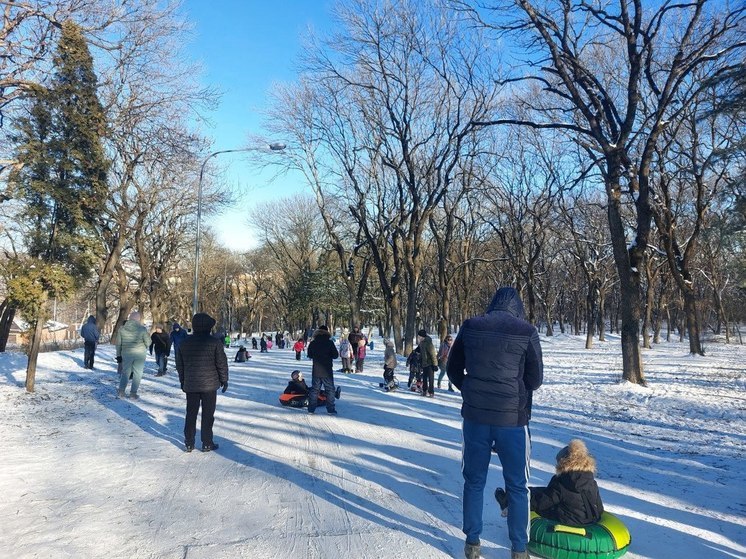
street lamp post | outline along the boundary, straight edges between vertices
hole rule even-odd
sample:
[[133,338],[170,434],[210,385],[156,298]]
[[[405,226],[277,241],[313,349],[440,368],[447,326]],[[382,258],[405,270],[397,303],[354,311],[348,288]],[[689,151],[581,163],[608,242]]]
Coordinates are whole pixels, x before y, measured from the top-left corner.
[[195,263],[193,289],[193,298],[192,305],[193,315],[198,313],[199,274],[201,233],[201,213],[202,203],[203,181],[204,173],[206,165],[210,159],[220,154],[241,152],[262,151],[268,148],[271,151],[283,151],[286,146],[281,143],[271,143],[266,148],[256,147],[244,148],[216,151],[207,156],[201,165],[198,186],[197,215],[197,224],[195,254]]

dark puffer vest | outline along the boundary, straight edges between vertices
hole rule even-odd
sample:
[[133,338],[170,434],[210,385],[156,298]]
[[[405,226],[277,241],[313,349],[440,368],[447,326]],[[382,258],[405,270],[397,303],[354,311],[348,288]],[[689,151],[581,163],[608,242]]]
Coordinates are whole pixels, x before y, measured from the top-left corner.
[[543,365],[537,329],[523,319],[523,305],[515,289],[503,287],[498,290],[484,315],[469,319],[464,322],[451,349],[447,365],[447,373],[450,380],[463,393],[462,416],[471,421],[504,427],[526,426],[530,417],[532,391],[538,389],[543,380]]

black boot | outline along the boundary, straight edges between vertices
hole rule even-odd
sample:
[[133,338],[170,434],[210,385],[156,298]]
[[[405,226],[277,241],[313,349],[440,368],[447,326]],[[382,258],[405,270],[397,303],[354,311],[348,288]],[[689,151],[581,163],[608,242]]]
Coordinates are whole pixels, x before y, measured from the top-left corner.
[[494,494],[496,500],[501,508],[501,510],[505,510],[508,506],[508,498],[506,493],[503,488],[497,487]]

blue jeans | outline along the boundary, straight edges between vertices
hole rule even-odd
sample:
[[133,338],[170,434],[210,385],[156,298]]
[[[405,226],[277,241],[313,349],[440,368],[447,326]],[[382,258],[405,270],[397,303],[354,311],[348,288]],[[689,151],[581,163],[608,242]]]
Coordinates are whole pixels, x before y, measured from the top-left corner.
[[156,362],[158,365],[158,374],[165,375],[167,371],[168,355],[164,353],[160,353],[156,352]]
[[463,501],[463,530],[468,543],[478,543],[483,527],[482,517],[484,489],[486,484],[492,449],[496,450],[501,463],[509,505],[507,523],[513,551],[525,551],[529,538],[530,518],[528,481],[529,477],[530,443],[528,427],[501,427],[464,420],[463,426],[462,474],[464,478]]
[[318,404],[318,396],[322,385],[323,385],[326,398],[326,403],[327,411],[331,412],[335,410],[335,391],[333,378],[327,377],[312,377],[312,386],[309,392],[309,399],[308,408],[309,412],[314,412]]

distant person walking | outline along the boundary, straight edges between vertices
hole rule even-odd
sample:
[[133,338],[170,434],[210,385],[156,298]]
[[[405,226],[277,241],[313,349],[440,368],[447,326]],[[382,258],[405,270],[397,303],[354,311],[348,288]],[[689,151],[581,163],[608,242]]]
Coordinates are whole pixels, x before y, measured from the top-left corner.
[[[437,386],[440,390],[441,387],[441,382],[446,372],[447,360],[453,340],[452,336],[449,333],[441,343],[437,354],[439,373],[438,375]],[[448,384],[448,391],[453,392],[452,384],[449,379]]]
[[422,373],[422,396],[434,397],[434,373],[437,368],[437,357],[432,340],[425,330],[422,329],[417,332],[418,347],[420,348]]
[[201,407],[202,411],[201,424],[201,433],[202,451],[207,452],[218,449],[219,445],[214,442],[213,434],[214,414],[216,409],[217,389],[222,386],[222,393],[226,392],[228,385],[228,363],[222,341],[209,335],[216,321],[206,313],[197,313],[192,320],[193,334],[182,343],[176,353],[176,365],[182,390],[186,393],[186,413],[184,431],[186,452],[192,452],[195,444],[197,416]]
[[293,347],[293,348],[295,352],[295,359],[297,360],[301,360],[301,355],[305,348],[305,343],[303,339],[299,338],[295,343]]
[[171,344],[175,355],[180,345],[188,336],[187,332],[181,327],[179,323],[174,322],[172,326],[172,330],[170,336]]
[[384,380],[384,389],[388,391],[396,389],[398,385],[395,379],[395,370],[397,366],[397,361],[395,349],[393,341],[387,338],[384,341],[385,348],[384,353],[384,370],[383,374]]
[[353,354],[353,349],[351,344],[348,338],[342,337],[339,344],[339,354],[341,359],[342,365],[341,372],[346,373],[352,373],[353,371],[351,365]]
[[88,318],[86,323],[81,327],[80,334],[84,341],[84,368],[93,370],[94,366],[94,360],[96,348],[100,338],[100,333],[97,327],[95,316],[91,315]]
[[151,335],[151,342],[149,350],[151,355],[155,354],[155,359],[158,366],[158,371],[155,376],[164,376],[167,372],[167,363],[171,348],[171,343],[170,336],[164,332],[161,326],[157,325],[154,332]]
[[316,410],[320,390],[323,385],[325,391],[327,412],[333,415],[337,414],[335,406],[335,392],[333,372],[333,360],[339,357],[337,349],[326,326],[321,324],[314,334],[313,339],[309,344],[307,350],[308,357],[312,359],[312,386],[309,394],[308,413],[313,414]]
[[348,339],[352,347],[354,353],[355,363],[355,373],[362,373],[364,368],[364,362],[366,355],[366,351],[367,339],[361,331],[359,326],[355,326],[348,336]]
[[139,399],[138,391],[143,373],[146,356],[151,341],[146,328],[141,322],[142,318],[139,312],[132,312],[125,323],[120,327],[115,336],[114,342],[116,347],[116,353],[118,360],[121,358],[122,367],[118,392],[118,398],[123,398],[131,375],[132,381],[129,397],[133,399]]
[[516,290],[510,287],[501,287],[495,294],[484,315],[468,319],[463,324],[449,353],[447,372],[449,379],[461,391],[463,400],[461,412],[463,419],[462,473],[464,478],[463,501],[463,531],[466,537],[465,558],[475,559],[480,556],[480,537],[482,530],[483,496],[492,450],[496,451],[501,462],[507,497],[508,528],[512,549],[511,559],[528,559],[527,545],[529,538],[529,472],[530,442],[528,426],[531,414],[532,392],[541,386],[543,379],[542,355],[537,329],[524,319],[524,308]]

